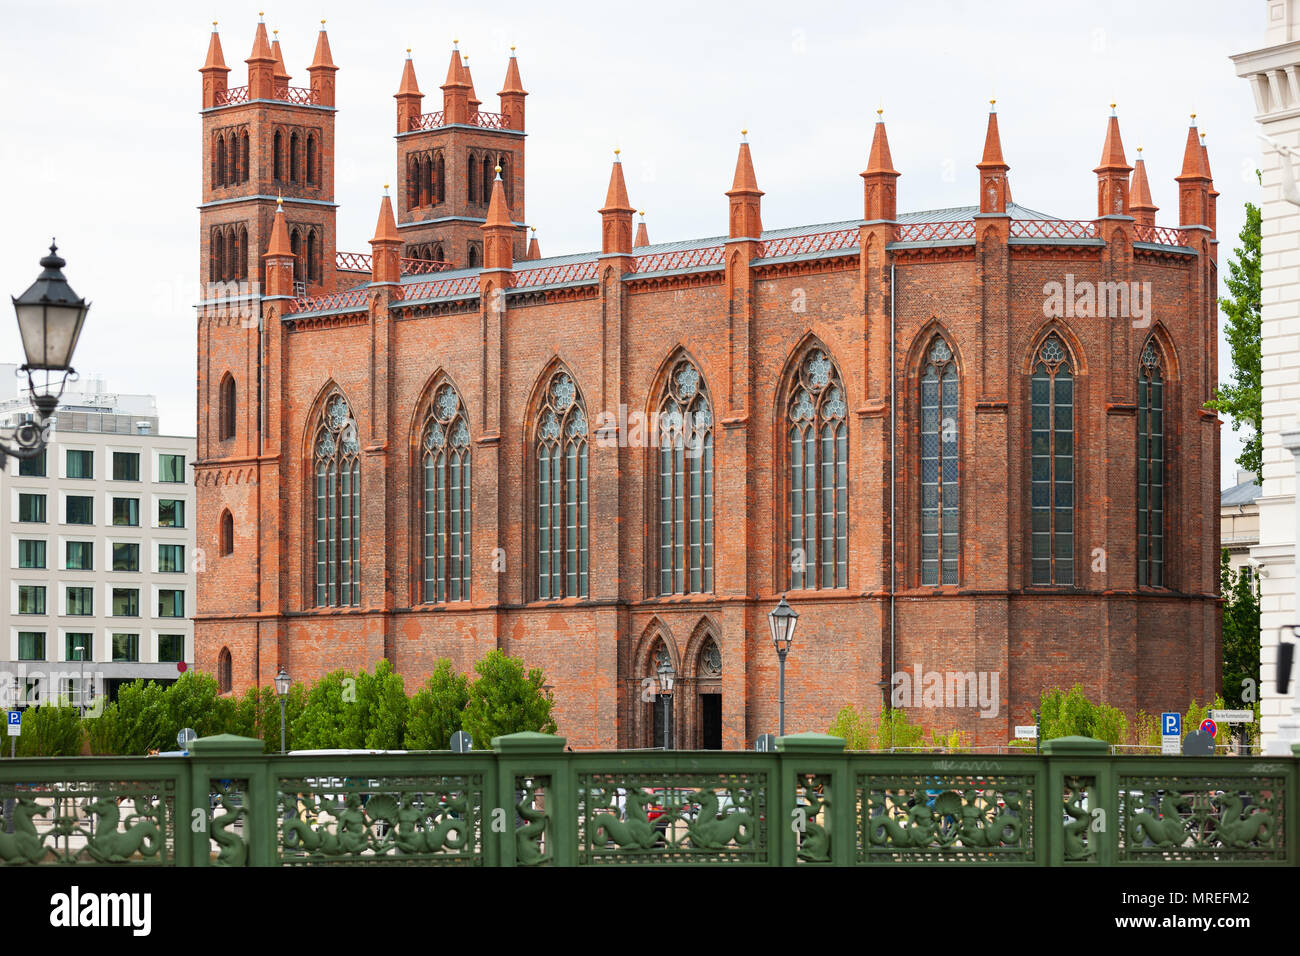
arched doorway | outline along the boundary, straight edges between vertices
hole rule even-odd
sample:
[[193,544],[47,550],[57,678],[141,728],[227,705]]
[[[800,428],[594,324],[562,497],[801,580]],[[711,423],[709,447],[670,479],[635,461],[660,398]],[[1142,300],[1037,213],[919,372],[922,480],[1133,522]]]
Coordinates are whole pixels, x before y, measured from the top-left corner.
[[695,690],[697,747],[706,750],[722,750],[722,660],[719,648],[713,636],[709,634],[702,644],[696,664],[696,683]]
[[[657,692],[652,705],[651,732],[649,746],[657,748],[674,749],[673,694]],[[671,657],[665,645],[660,643],[651,654],[650,661],[651,678],[655,681],[654,688],[659,689],[658,676],[660,667],[666,662],[671,666]]]

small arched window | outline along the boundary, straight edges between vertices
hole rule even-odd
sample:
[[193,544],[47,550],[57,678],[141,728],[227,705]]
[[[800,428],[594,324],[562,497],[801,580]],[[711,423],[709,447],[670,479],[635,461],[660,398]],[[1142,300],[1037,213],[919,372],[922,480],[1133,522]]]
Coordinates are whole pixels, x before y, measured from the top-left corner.
[[920,380],[921,415],[920,443],[921,507],[921,581],[923,585],[957,584],[959,573],[959,436],[958,371],[951,348],[942,336],[934,336],[927,353]]
[[468,159],[467,170],[467,184],[468,202],[473,203],[478,202],[478,176],[477,157],[475,153],[471,152]]
[[276,182],[281,182],[284,178],[284,166],[283,135],[280,130],[276,130],[273,139],[273,177]]
[[233,671],[232,656],[228,647],[223,647],[219,653],[217,663],[217,680],[220,694],[230,693],[233,688]]
[[213,230],[210,242],[210,281],[215,282],[224,280],[225,257],[224,240],[224,231],[219,228]]
[[1164,528],[1165,471],[1164,436],[1165,385],[1161,353],[1154,340],[1149,340],[1142,353],[1138,376],[1137,423],[1137,482],[1138,584],[1142,586],[1165,587],[1164,556],[1166,552]]
[[288,178],[291,183],[296,183],[300,181],[300,170],[301,148],[299,135],[296,131],[290,134],[289,143]]
[[790,496],[790,587],[796,589],[847,588],[848,540],[847,464],[848,448],[847,408],[844,388],[838,369],[824,350],[814,347],[799,362],[791,386],[787,414]]
[[440,243],[433,248],[432,258],[437,261],[445,261],[443,248]]
[[471,453],[467,413],[455,387],[447,381],[438,388],[428,413],[421,441],[424,480],[423,599],[427,603],[470,600],[472,484],[470,463]]
[[247,278],[248,243],[246,227],[241,226],[237,235],[238,248],[237,259],[237,270],[235,278],[242,280]]
[[442,152],[436,153],[435,168],[434,193],[434,203],[439,204],[445,201],[445,164]]
[[317,230],[312,229],[307,232],[306,253],[307,274],[309,281],[320,281],[320,264],[319,259],[320,255],[319,242]]
[[220,521],[219,538],[219,553],[223,556],[232,554],[234,549],[234,540],[233,517],[228,509],[223,511]]
[[250,174],[249,169],[249,136],[247,131],[243,131],[240,136],[240,163],[239,167],[240,173],[240,182],[247,182]]
[[492,157],[486,154],[482,158],[481,162],[482,166],[482,187],[481,200],[485,203],[489,202],[491,195],[493,183],[495,176],[494,168],[495,164]]
[[306,172],[305,179],[308,184],[314,185],[319,182],[319,172],[318,168],[319,154],[317,139],[314,134],[308,134],[306,148]]
[[655,424],[658,449],[658,558],[660,594],[709,592],[713,590],[714,551],[713,478],[713,415],[707,387],[699,370],[687,359],[677,361],[664,387]]
[[479,268],[481,263],[480,254],[477,246],[471,243],[468,250],[468,268]]
[[547,386],[535,430],[538,521],[537,531],[539,599],[589,596],[588,422],[584,402],[570,375],[561,369],[553,374]]
[[313,449],[315,496],[315,602],[317,606],[355,606],[360,604],[360,449],[357,427],[348,404],[341,395],[334,394],[327,401],[317,428]]
[[213,167],[213,186],[224,186],[226,182],[227,166],[225,135],[216,135],[215,156]]
[[1074,535],[1074,381],[1069,356],[1061,340],[1053,333],[1041,344],[1035,357],[1031,378],[1031,582],[1035,585],[1073,585]]
[[408,160],[406,172],[407,182],[407,203],[409,207],[414,208],[421,205],[419,167],[418,157],[408,155]]
[[303,257],[303,241],[299,229],[295,227],[290,232],[290,246],[293,259],[293,281],[297,283],[304,280]]
[[237,135],[232,131],[227,138],[227,171],[224,179],[227,184],[235,184],[239,182],[239,144]]
[[224,441],[236,437],[236,385],[233,377],[228,371],[220,383],[219,406],[219,438]]

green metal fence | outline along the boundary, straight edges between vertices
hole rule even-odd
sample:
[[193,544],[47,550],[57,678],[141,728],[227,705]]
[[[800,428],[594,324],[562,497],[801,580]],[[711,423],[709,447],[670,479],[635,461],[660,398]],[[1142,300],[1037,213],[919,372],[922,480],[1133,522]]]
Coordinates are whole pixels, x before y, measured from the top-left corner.
[[1234,864],[1296,865],[1300,758],[1116,757],[1103,742],[1074,737],[1048,741],[1042,755],[898,755],[845,753],[842,740],[813,733],[780,738],[775,753],[687,751],[567,752],[563,739],[535,733],[495,738],[492,752],[289,756],[264,755],[262,742],[223,735],[193,742],[190,757],[21,759],[0,761],[0,864],[245,865],[457,865],[486,866],[686,864],[887,866],[956,863],[989,865]]

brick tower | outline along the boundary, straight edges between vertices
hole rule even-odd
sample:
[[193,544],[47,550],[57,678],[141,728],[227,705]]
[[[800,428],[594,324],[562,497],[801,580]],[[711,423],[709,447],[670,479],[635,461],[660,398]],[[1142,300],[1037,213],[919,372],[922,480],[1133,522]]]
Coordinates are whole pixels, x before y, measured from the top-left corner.
[[525,173],[524,91],[513,49],[500,97],[500,113],[481,112],[468,68],[454,46],[444,84],[442,111],[422,113],[423,94],[419,89],[409,49],[397,94],[397,219],[406,257],[446,261],[454,268],[477,268],[483,265],[482,225],[485,221],[498,165],[510,218],[515,225],[514,259],[527,259],[524,195]]

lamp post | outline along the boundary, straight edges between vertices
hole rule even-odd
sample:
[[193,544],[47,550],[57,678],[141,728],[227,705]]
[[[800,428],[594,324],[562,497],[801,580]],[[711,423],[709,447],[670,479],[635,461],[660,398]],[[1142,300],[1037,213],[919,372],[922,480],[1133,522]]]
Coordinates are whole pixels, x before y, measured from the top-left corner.
[[84,702],[85,691],[84,684],[84,668],[85,646],[79,641],[76,650],[78,659],[80,663],[80,674],[78,686],[78,699],[80,714],[84,720],[85,709]]
[[286,719],[285,714],[286,702],[292,680],[282,665],[274,679],[276,693],[279,699],[280,707],[281,753],[286,753]]
[[[33,458],[48,445],[47,423],[56,408],[66,382],[75,375],[71,361],[90,304],[73,292],[62,272],[66,261],[57,254],[57,248],[52,242],[49,254],[39,261],[44,270],[21,296],[12,297],[26,360],[21,370],[27,374],[29,395],[35,411],[34,419],[18,424],[6,438],[0,438],[0,467],[6,457]],[[45,372],[45,383],[39,388],[32,375],[39,370]],[[56,392],[51,382],[61,374]]]
[[780,602],[769,615],[769,621],[773,643],[779,657],[779,692],[778,697],[779,715],[778,736],[784,736],[784,678],[786,657],[792,643],[798,615],[788,604],[783,596]]
[[662,706],[664,733],[663,742],[665,750],[670,749],[670,714],[669,705],[671,701],[672,688],[675,674],[670,658],[666,653],[658,666],[657,673],[659,684],[659,697],[664,700]]

